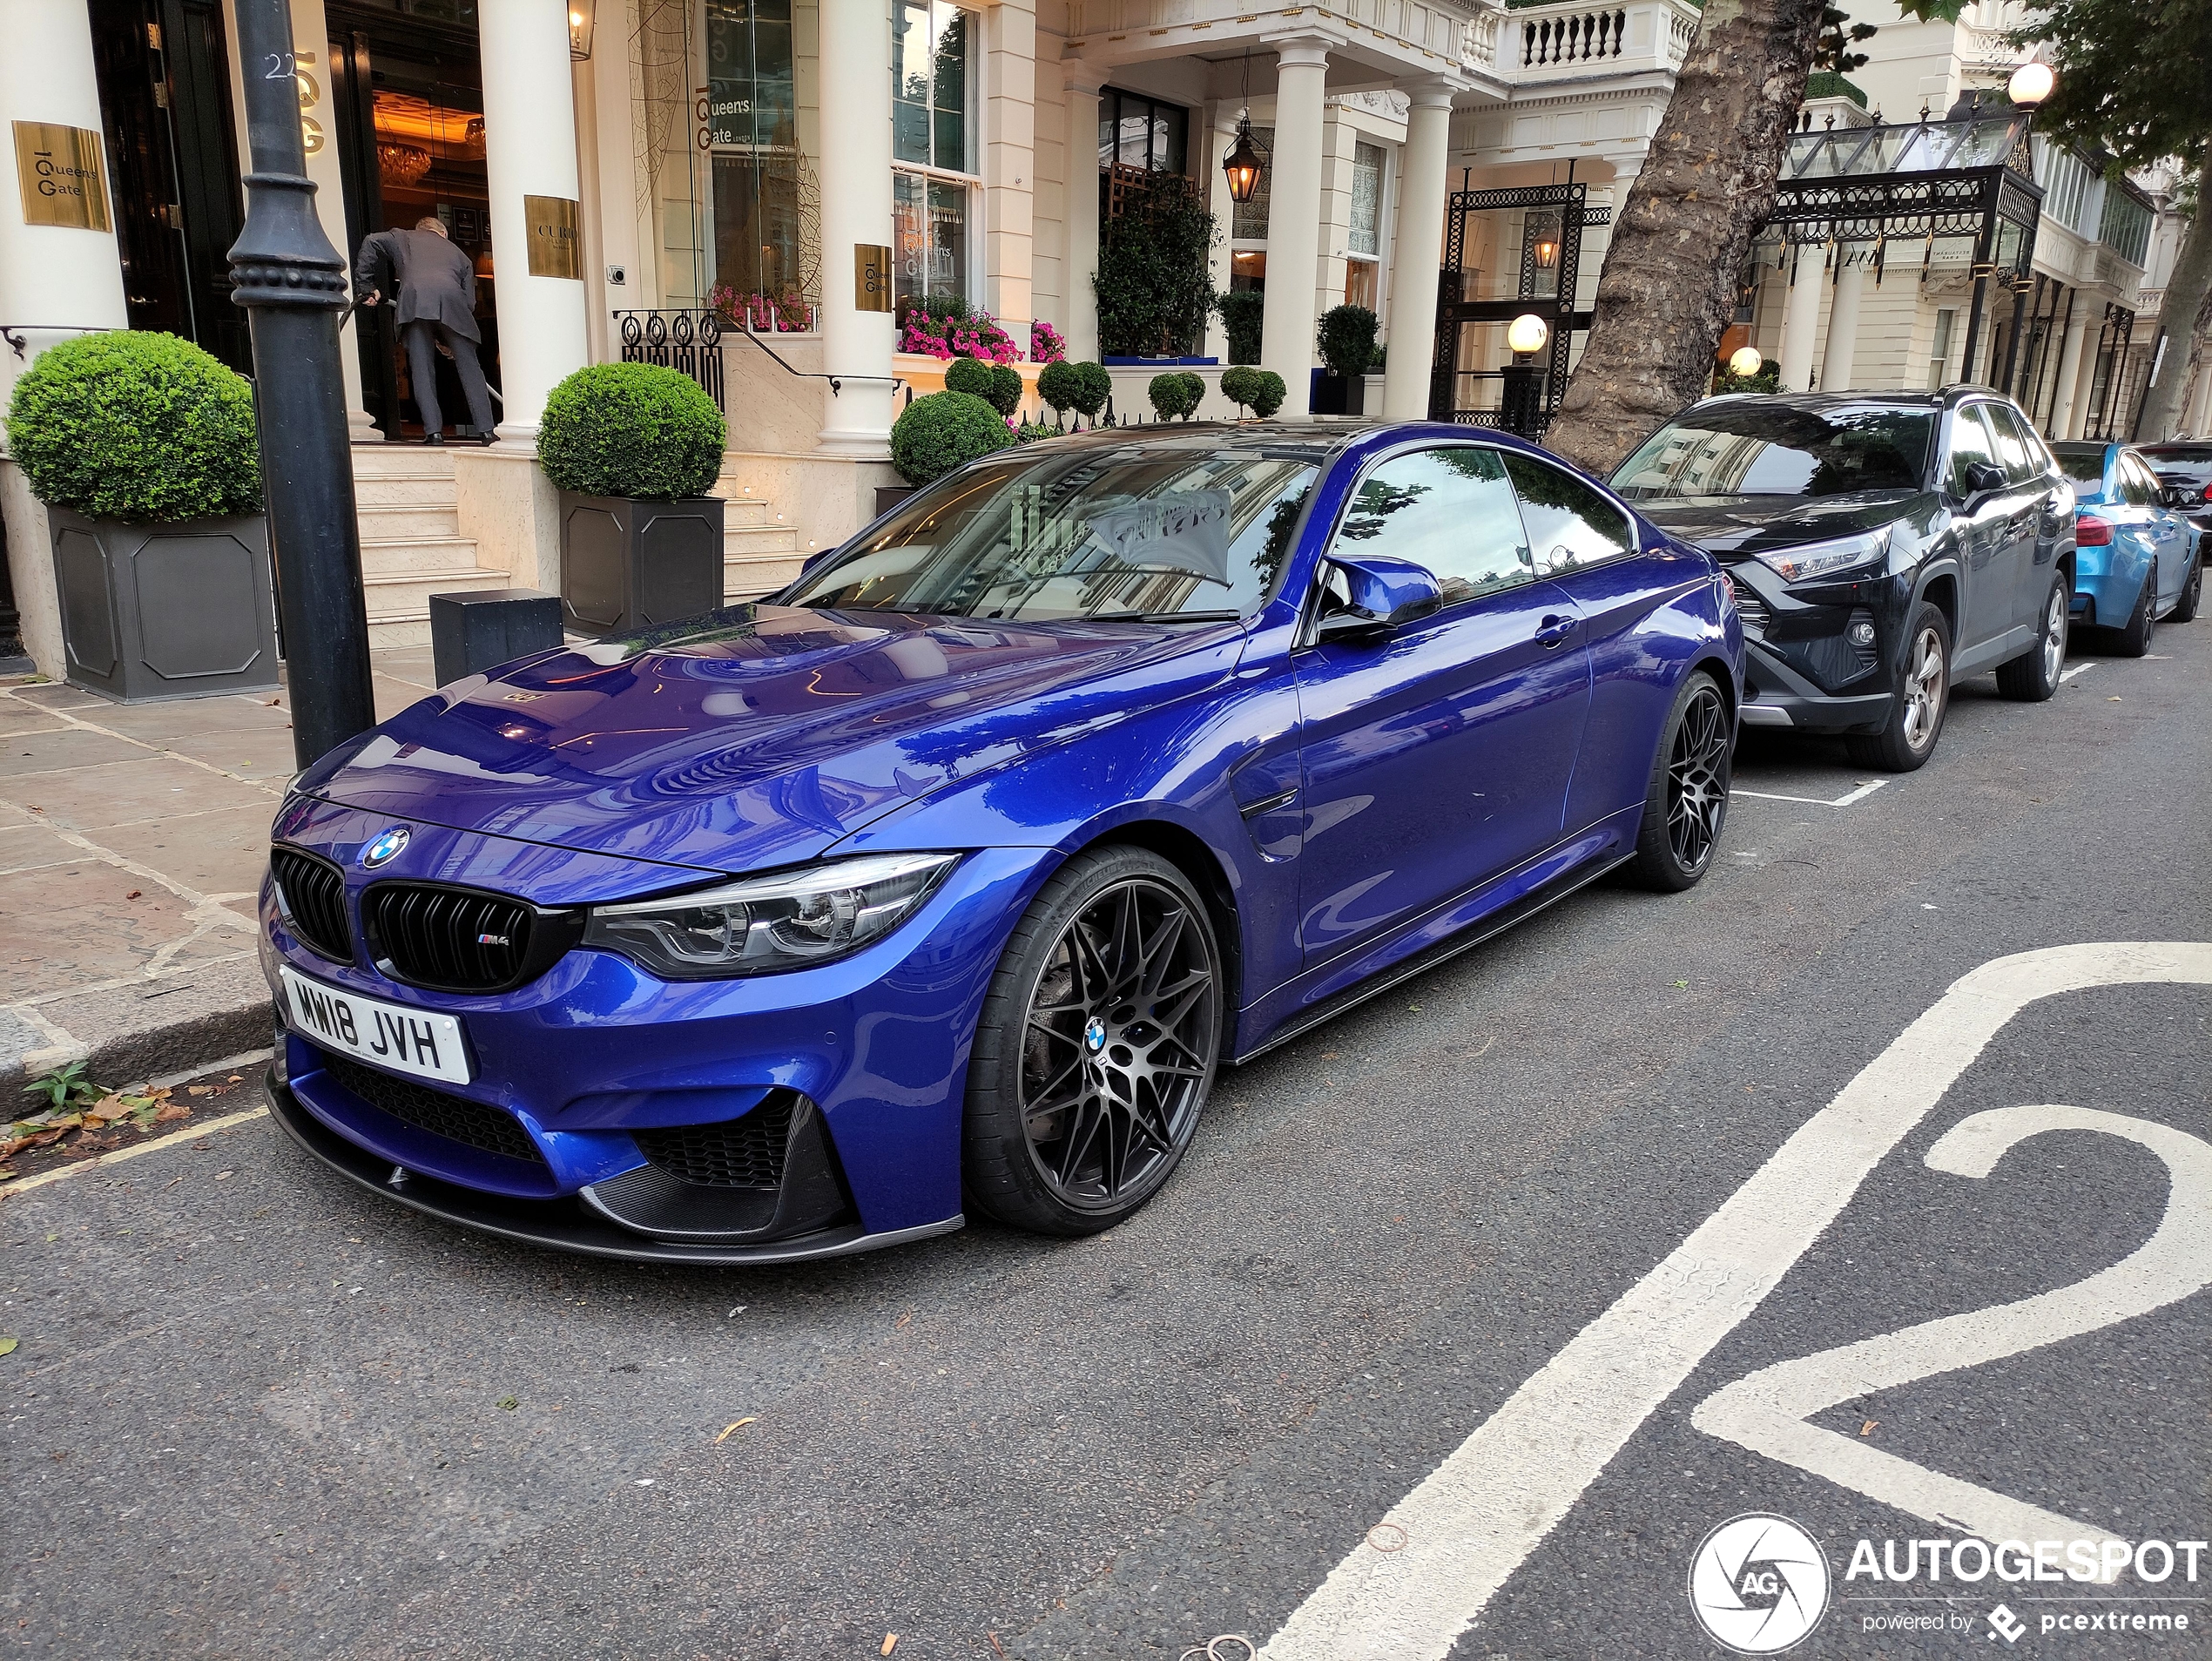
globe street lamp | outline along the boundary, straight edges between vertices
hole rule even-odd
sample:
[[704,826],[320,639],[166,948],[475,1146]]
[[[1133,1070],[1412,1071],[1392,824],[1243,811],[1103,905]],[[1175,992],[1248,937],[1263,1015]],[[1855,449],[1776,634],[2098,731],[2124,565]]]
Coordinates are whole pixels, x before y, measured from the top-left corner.
[[1544,318],[1532,312],[1514,317],[1507,330],[1507,344],[1514,355],[1513,361],[1502,370],[1501,417],[1507,430],[1534,437],[1538,427],[1545,372],[1532,363],[1532,356],[1544,348],[1551,331]]
[[2020,65],[2013,71],[2006,86],[2007,97],[2013,105],[2032,110],[2047,99],[2054,87],[2054,73],[2049,65],[2040,62],[2030,61]]
[[1746,345],[1732,353],[1727,361],[1728,373],[1738,379],[1748,379],[1757,375],[1764,367],[1763,355],[1756,347]]

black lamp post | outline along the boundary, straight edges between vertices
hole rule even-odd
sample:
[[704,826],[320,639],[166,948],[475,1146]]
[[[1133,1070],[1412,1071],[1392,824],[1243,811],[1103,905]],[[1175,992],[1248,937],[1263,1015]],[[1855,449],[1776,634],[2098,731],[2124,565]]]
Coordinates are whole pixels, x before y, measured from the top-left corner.
[[347,739],[374,725],[368,631],[338,335],[338,318],[347,305],[346,265],[325,234],[314,210],[314,186],[307,177],[287,0],[236,0],[251,166],[245,179],[248,213],[230,255],[234,300],[247,310],[254,368],[257,427],[287,661],[296,762],[303,770]]

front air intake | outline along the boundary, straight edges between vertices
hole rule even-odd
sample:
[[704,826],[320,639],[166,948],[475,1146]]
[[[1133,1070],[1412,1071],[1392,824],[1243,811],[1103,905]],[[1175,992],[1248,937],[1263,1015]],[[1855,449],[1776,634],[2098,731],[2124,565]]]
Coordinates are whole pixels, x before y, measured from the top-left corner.
[[332,961],[349,963],[354,961],[353,943],[346,911],[343,875],[338,868],[323,859],[291,847],[273,846],[269,861],[282,909],[292,934],[311,950]]

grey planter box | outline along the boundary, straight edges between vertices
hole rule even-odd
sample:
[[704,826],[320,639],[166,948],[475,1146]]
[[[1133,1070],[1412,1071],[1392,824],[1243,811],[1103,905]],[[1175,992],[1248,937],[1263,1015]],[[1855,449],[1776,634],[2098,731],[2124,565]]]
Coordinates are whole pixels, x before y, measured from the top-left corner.
[[280,684],[266,520],[261,515],[150,525],[88,518],[65,509],[48,509],[69,682],[127,701],[270,690]]
[[562,600],[565,625],[580,632],[610,636],[698,616],[723,604],[725,501],[716,496],[697,496],[664,502],[562,493],[560,496]]
[[915,493],[920,487],[906,484],[876,486],[874,493],[874,513],[880,517],[895,508]]

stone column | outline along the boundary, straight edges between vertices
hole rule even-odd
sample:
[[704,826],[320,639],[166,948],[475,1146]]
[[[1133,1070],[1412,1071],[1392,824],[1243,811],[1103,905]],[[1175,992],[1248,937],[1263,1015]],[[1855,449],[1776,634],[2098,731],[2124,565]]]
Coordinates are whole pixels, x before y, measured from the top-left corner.
[[[587,361],[586,289],[581,277],[579,177],[569,34],[563,8],[537,0],[479,0],[479,23],[490,217],[503,399],[497,431],[503,441],[533,444],[546,396],[555,384]],[[530,275],[529,253],[533,240],[551,240],[552,219],[529,213],[525,197],[569,203],[568,246],[579,276]]]
[[1036,29],[1034,0],[1003,0],[981,14],[984,48],[983,91],[985,149],[981,166],[985,180],[986,305],[1028,355],[1030,324],[1035,314],[1033,282],[1035,152],[1035,99]]
[[2047,437],[2055,442],[2068,436],[2074,412],[2078,379],[2084,343],[2087,334],[2090,308],[2078,291],[2074,298],[2073,313],[2064,334],[2055,375],[2055,398]]
[[1303,421],[1310,415],[1311,370],[1316,361],[1316,275],[1320,250],[1326,44],[1314,37],[1295,37],[1278,44],[1278,78],[1271,192],[1266,301],[1263,320],[1262,366],[1282,377],[1287,391],[1281,418]]
[[2188,404],[2181,432],[2187,436],[2201,438],[2206,432],[2209,420],[2212,420],[2212,351],[2209,351],[2201,338],[2194,346],[2193,356],[2195,366],[2195,382]]
[[[1209,254],[1210,283],[1216,294],[1230,290],[1232,270],[1230,243],[1236,207],[1221,166],[1233,146],[1240,105],[1224,99],[1211,105],[1203,158],[1202,187],[1206,191],[1210,211],[1215,215],[1223,235]],[[1228,363],[1227,327],[1217,312],[1209,312],[1204,352]]]
[[2098,355],[2097,344],[2103,329],[2103,300],[2095,298],[2087,303],[2088,314],[2084,320],[2084,337],[2078,369],[2068,400],[2072,412],[2063,429],[2066,438],[2074,439],[2083,437],[2091,417]]
[[1386,359],[1383,414],[1389,420],[1418,420],[1427,414],[1431,386],[1433,349],[1448,181],[1447,169],[1452,93],[1448,84],[1435,81],[1408,88],[1412,99],[1401,167],[1390,300],[1392,347]]
[[1841,263],[1837,273],[1820,375],[1820,390],[1847,390],[1851,384],[1866,269],[1865,263],[1851,257],[1847,246],[1839,245],[1836,254]]
[[[48,0],[0,0],[0,318],[24,344],[24,357],[0,345],[0,409],[4,409],[17,380],[44,348],[84,331],[125,327],[127,321],[111,192],[106,187],[106,159],[87,7]],[[7,557],[24,647],[42,673],[59,680],[66,671],[48,521],[17,466],[0,457],[0,514],[5,517]],[[90,134],[98,171],[92,181],[56,172],[54,189],[101,186],[91,216],[105,229],[25,223],[11,124],[18,121],[73,128]],[[58,170],[74,165],[72,158],[56,154],[50,164]]]
[[1069,359],[1076,361],[1096,361],[1101,358],[1094,282],[1099,255],[1100,173],[1098,160],[1099,94],[1106,78],[1103,73],[1080,64],[1065,64],[1065,229],[1064,300]]
[[1804,391],[1809,389],[1812,367],[1812,350],[1817,332],[1824,273],[1806,250],[1797,249],[1791,262],[1784,300],[1778,373],[1779,388],[1787,391]]
[[834,377],[882,376],[876,381],[843,379],[836,390],[826,385],[819,449],[826,453],[872,460],[887,458],[893,408],[894,313],[859,308],[855,249],[889,246],[893,241],[892,132],[889,88],[891,54],[889,13],[880,0],[821,0],[819,17],[823,369]]

